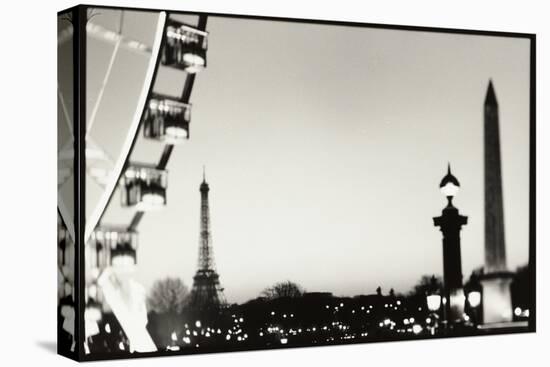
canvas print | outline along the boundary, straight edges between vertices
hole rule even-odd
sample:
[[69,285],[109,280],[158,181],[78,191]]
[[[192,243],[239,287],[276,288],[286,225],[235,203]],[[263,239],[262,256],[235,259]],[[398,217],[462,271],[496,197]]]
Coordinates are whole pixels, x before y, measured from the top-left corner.
[[58,105],[57,138],[58,175],[57,186],[57,277],[58,281],[57,306],[57,343],[59,352],[74,357],[76,354],[77,336],[75,332],[77,316],[76,311],[76,294],[77,280],[75,279],[76,261],[75,213],[76,204],[74,188],[76,184],[74,171],[74,118],[73,114],[74,106],[73,100],[75,91],[73,74],[74,70],[73,43],[74,28],[67,14],[58,15],[57,24],[58,43],[57,56],[58,61],[57,68],[57,101]]
[[534,227],[534,35],[465,31],[140,9],[97,7],[78,7],[58,15],[58,199],[58,343],[61,354],[77,353],[80,359],[101,359],[472,336],[535,331]]

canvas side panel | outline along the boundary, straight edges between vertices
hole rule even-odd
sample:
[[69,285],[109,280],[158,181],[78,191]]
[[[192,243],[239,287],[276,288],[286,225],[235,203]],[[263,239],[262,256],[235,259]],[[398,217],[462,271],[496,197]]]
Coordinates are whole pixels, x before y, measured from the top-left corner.
[[57,28],[58,40],[57,55],[58,59],[57,70],[57,145],[58,157],[57,168],[58,172],[57,191],[57,275],[58,280],[57,303],[57,339],[58,353],[71,358],[76,358],[75,325],[76,316],[75,307],[76,294],[75,277],[76,270],[75,225],[75,176],[74,157],[75,153],[74,124],[75,113],[74,102],[75,81],[74,76],[74,36],[73,15],[72,10],[57,14]]

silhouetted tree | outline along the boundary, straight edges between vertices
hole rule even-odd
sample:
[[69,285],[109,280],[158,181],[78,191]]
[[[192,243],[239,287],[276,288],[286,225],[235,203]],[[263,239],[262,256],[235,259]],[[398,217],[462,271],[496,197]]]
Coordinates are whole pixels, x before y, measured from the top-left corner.
[[287,297],[293,298],[303,296],[304,291],[299,285],[290,281],[283,282],[277,283],[271,287],[265,289],[261,294],[268,299],[274,299],[278,298]]
[[[432,278],[435,276],[423,275],[417,284],[413,288],[409,295],[412,296],[418,295],[419,296],[425,296],[434,286]],[[435,286],[441,291],[443,288],[443,283],[441,277],[435,277]]]
[[181,279],[167,277],[167,278],[155,281],[151,289],[151,291],[147,299],[148,309],[160,314],[171,314],[180,313],[185,305],[186,304],[189,293],[188,289]]
[[464,289],[466,294],[473,290],[481,290],[481,285],[480,280],[484,273],[484,271],[483,267],[479,267],[479,268],[474,269],[469,277],[464,284]]

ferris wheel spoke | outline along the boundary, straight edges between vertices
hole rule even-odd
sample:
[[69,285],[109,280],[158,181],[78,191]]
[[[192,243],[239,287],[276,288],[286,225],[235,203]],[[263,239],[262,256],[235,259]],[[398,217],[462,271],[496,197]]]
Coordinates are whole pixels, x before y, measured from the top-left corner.
[[88,137],[90,133],[92,127],[95,121],[98,110],[102,100],[103,95],[110,77],[113,66],[121,44],[123,39],[122,32],[123,29],[124,11],[121,11],[118,31],[116,35],[117,40],[116,41],[109,61],[108,66],[103,79],[102,84],[99,90],[97,98],[91,112],[90,117],[87,128],[86,137]]
[[99,147],[99,146],[92,137],[88,136],[86,141],[87,145],[92,146],[95,151],[96,151],[97,157],[98,158],[107,162],[112,165],[116,164],[115,163],[115,160],[104,150]]
[[68,128],[72,139],[73,133],[73,121],[70,115],[62,92],[58,82],[57,88],[58,96],[59,101],[60,101],[64,117]]
[[[92,232],[101,219],[114,194],[117,184],[124,172],[124,168],[128,165],[128,161],[134,147],[141,122],[143,113],[148,97],[152,90],[160,59],[160,51],[164,36],[166,21],[166,12],[161,12],[158,18],[152,51],[149,63],[133,118],[125,140],[122,146],[121,153],[109,178],[104,192],[86,224],[85,237],[85,242],[89,239]],[[116,39],[116,33],[112,32],[111,38]]]
[[86,133],[88,137],[95,121],[100,104],[105,90],[110,76],[112,71],[113,66],[120,47],[122,38],[119,38],[117,42],[115,43],[104,78],[95,103],[92,109],[90,116]]
[[105,42],[113,44],[120,43],[121,47],[134,52],[145,55],[150,56],[153,52],[153,48],[150,46],[144,43],[103,27],[103,26],[89,22],[87,25],[87,34],[95,39]]
[[128,231],[135,231],[137,228],[144,214],[144,212],[143,211],[139,211],[135,213],[129,226],[128,227]]

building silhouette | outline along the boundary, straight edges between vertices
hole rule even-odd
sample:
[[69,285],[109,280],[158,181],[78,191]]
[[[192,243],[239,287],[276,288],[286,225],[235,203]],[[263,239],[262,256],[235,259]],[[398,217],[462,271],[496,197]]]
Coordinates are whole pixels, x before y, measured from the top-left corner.
[[193,280],[193,285],[190,297],[190,306],[193,310],[201,312],[217,311],[226,304],[225,298],[223,292],[216,269],[212,244],[212,240],[210,224],[210,216],[208,195],[210,190],[203,171],[203,180],[200,186],[201,200],[200,228],[199,245],[198,268]]

